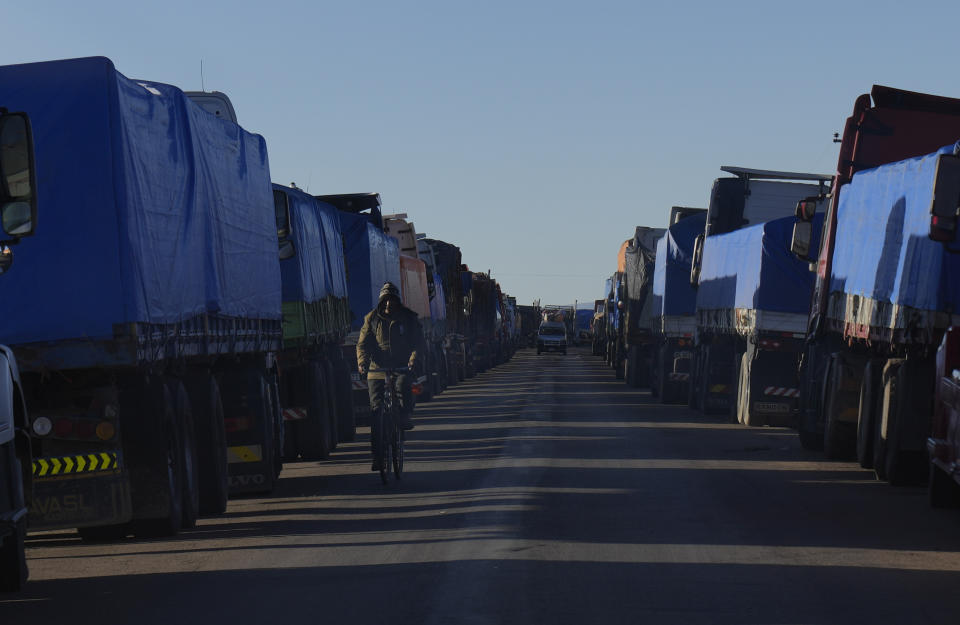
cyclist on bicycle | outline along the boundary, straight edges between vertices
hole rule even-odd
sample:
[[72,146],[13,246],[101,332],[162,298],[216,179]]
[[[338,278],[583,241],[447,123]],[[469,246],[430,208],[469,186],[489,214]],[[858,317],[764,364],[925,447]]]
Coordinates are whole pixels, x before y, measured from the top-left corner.
[[[393,284],[387,281],[380,290],[378,306],[365,316],[357,345],[357,359],[359,372],[364,373],[371,369],[394,368],[406,367],[412,371],[417,359],[417,350],[422,348],[423,338],[422,329],[416,313],[402,305],[400,290]],[[407,430],[414,429],[411,417],[413,408],[412,379],[411,374],[396,375],[396,390],[401,399],[401,427]],[[385,374],[374,371],[368,374],[368,387],[370,406],[375,415],[382,405],[385,380]],[[378,432],[373,431],[371,437],[372,446],[379,439]],[[371,419],[372,428],[377,427],[377,419]]]

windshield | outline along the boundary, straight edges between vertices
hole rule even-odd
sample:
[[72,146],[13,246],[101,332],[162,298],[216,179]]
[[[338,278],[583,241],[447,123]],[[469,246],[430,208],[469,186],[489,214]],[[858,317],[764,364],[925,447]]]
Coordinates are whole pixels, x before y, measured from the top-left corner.
[[565,332],[564,328],[560,327],[540,327],[540,335],[557,336],[564,336]]

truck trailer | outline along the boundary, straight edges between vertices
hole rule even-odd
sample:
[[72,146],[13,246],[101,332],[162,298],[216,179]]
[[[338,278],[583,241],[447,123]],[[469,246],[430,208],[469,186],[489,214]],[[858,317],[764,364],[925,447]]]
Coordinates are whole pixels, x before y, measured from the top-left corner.
[[273,191],[282,284],[283,340],[277,359],[279,378],[279,403],[282,409],[284,432],[283,457],[287,460],[304,459],[326,459],[340,441],[353,441],[355,434],[355,418],[353,413],[351,367],[344,358],[342,345],[351,325],[340,218],[337,209],[296,188],[273,184]]
[[[939,341],[937,325],[926,343],[907,342],[895,335],[882,343],[883,352],[874,350],[869,336],[857,337],[837,317],[849,309],[837,306],[835,292],[843,292],[844,285],[834,280],[835,257],[860,249],[861,240],[846,240],[852,250],[840,250],[837,238],[844,190],[858,172],[931,153],[960,138],[960,100],[874,85],[870,93],[859,95],[844,126],[836,172],[824,220],[824,231],[819,248],[811,248],[816,262],[816,280],[810,306],[801,371],[801,417],[797,427],[802,445],[809,449],[824,449],[829,457],[848,457],[855,454],[861,465],[899,482],[897,467],[898,452],[891,451],[888,465],[886,449],[896,449],[898,445],[875,445],[876,427],[884,410],[893,409],[868,398],[881,396],[900,374],[904,362],[883,374],[888,360],[908,357],[904,375],[913,375],[916,368],[928,371],[931,383],[921,385],[931,393],[934,388],[932,350]],[[890,216],[891,206],[866,209],[868,223]],[[798,226],[812,219],[814,212],[797,206]],[[798,227],[795,248],[809,248],[804,231]],[[907,456],[922,457],[919,449],[906,450]],[[904,215],[905,206],[896,208],[896,216]],[[930,398],[917,397],[918,401],[926,401],[933,410]],[[858,333],[869,335],[870,331],[861,329]]]
[[745,425],[793,425],[799,409],[799,357],[802,351],[806,313],[813,282],[808,263],[793,256],[790,247],[794,217],[785,217],[708,238],[703,249],[702,265],[696,296],[696,326],[690,394],[693,404],[705,412],[728,413]]
[[127,79],[104,57],[0,67],[0,100],[36,112],[33,122],[38,168],[48,180],[40,207],[51,219],[24,254],[30,271],[13,272],[0,288],[32,297],[2,297],[4,324],[0,336],[17,354],[30,415],[34,489],[30,528],[79,528],[85,537],[169,534],[194,524],[200,511],[223,511],[229,490],[270,490],[279,469],[280,414],[276,399],[275,355],[282,338],[279,264],[267,152],[264,139],[197,107],[175,86]]
[[646,388],[650,386],[655,350],[655,318],[654,301],[652,289],[657,242],[665,233],[665,229],[637,226],[633,237],[623,250],[624,264],[621,299],[623,316],[619,330],[617,352],[623,359],[622,367],[624,379],[629,386]]
[[696,292],[689,280],[695,238],[705,230],[706,211],[702,209],[697,213],[689,213],[687,217],[674,221],[662,238],[657,242],[653,284],[654,310],[654,338],[655,342],[651,386],[653,392],[665,403],[685,402],[689,394],[689,386],[696,322]]
[[370,410],[367,384],[357,369],[356,346],[364,316],[377,306],[380,289],[386,281],[399,286],[401,281],[399,248],[397,241],[384,232],[380,196],[376,193],[354,193],[356,194],[320,195],[314,198],[338,209],[343,243],[344,262],[347,279],[348,300],[350,309],[350,331],[342,344],[342,355],[351,373],[352,401],[355,423],[369,424]]
[[[953,143],[935,152],[857,172],[839,191],[827,310],[824,315],[825,331],[838,339],[826,365],[823,386],[823,445],[828,457],[856,457],[865,466],[872,467],[880,478],[895,483],[925,478],[928,470],[927,446],[937,387],[935,352],[947,327],[960,321],[955,312],[960,301],[960,257],[929,236],[942,224],[931,220],[931,207],[946,199],[951,202],[950,211],[955,216],[960,195],[959,147]],[[801,423],[801,436],[815,431],[813,423]]]

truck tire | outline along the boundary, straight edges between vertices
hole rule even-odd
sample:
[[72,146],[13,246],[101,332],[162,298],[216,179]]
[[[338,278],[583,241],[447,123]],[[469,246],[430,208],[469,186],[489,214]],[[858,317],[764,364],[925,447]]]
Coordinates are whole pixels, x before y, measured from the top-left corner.
[[0,592],[18,592],[23,589],[28,577],[28,568],[25,553],[25,542],[27,517],[23,516],[17,523],[14,529],[0,541]]
[[875,359],[870,359],[865,366],[863,379],[861,383],[857,430],[856,453],[857,460],[861,467],[867,469],[872,469],[874,465],[873,451],[875,423],[877,416],[881,385],[882,363]]
[[317,363],[311,363],[308,367],[306,372],[309,397],[308,412],[307,418],[297,422],[298,427],[297,438],[299,445],[299,453],[305,460],[321,460],[329,458],[332,448],[332,440],[329,415],[326,414],[328,404],[322,371],[322,367]]
[[338,415],[337,414],[338,440],[346,442],[353,442],[356,437],[356,422],[354,410],[351,375],[346,363],[341,360],[335,368],[335,390]]
[[199,494],[199,469],[197,451],[197,443],[191,402],[183,383],[178,378],[169,378],[167,382],[174,404],[174,408],[182,436],[182,461],[183,465],[182,474],[183,483],[181,488],[183,497],[181,528],[195,528],[200,511]]
[[275,372],[271,371],[267,376],[268,406],[272,421],[274,434],[273,439],[272,454],[274,474],[274,481],[281,475],[283,464],[283,456],[282,452],[285,444],[285,429],[282,411],[282,406],[279,395],[279,381]]
[[637,387],[639,383],[638,377],[638,351],[635,347],[627,348],[627,355],[623,360],[624,376],[625,383],[630,387]]
[[[131,475],[131,490],[135,520],[132,525],[133,533],[139,537],[175,536],[181,528],[183,517],[184,452],[183,434],[173,398],[163,379],[158,376],[141,377],[139,388],[134,392],[136,404],[124,406],[124,395],[121,391],[121,409],[122,429],[126,435],[124,449]],[[156,499],[161,499],[159,516],[148,516],[157,512]],[[157,441],[163,446],[156,448]]]
[[199,474],[199,504],[201,514],[221,514],[226,510],[229,490],[227,459],[227,450],[223,407],[219,386],[214,376],[205,372],[197,375],[188,376],[184,381],[193,408],[194,426],[197,450]]
[[332,362],[328,359],[324,359],[322,371],[324,378],[324,382],[325,396],[327,400],[327,406],[331,444],[331,451],[335,450],[339,443],[338,420],[339,422],[336,401],[336,381],[334,368]]
[[876,420],[874,429],[873,456],[873,467],[878,479],[883,480],[888,480],[888,468],[896,468],[892,461],[888,467],[888,447],[896,448],[896,440],[891,441],[889,437],[896,436],[896,427],[897,405],[900,399],[900,392],[898,380],[899,372],[905,361],[901,359],[889,359],[882,368],[880,411]]

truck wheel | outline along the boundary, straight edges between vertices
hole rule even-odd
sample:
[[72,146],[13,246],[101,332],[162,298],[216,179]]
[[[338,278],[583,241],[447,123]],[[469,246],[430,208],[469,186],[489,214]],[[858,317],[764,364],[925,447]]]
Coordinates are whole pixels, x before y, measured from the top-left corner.
[[182,476],[183,482],[181,487],[183,500],[181,528],[195,528],[199,512],[199,471],[196,440],[192,409],[190,399],[183,384],[179,379],[171,378],[168,382],[176,416],[182,436]]
[[897,441],[891,440],[891,436],[896,436],[896,420],[900,391],[898,382],[899,372],[905,361],[901,359],[891,359],[886,362],[882,370],[880,412],[875,422],[873,448],[873,467],[878,479],[887,481],[889,468],[895,468],[895,462],[888,463],[888,454],[888,447],[892,446],[895,450]]
[[[139,484],[131,479],[135,518],[138,508],[155,508],[157,499],[165,503],[163,516],[139,518],[133,523],[133,533],[139,537],[175,536],[180,530],[183,518],[184,450],[183,434],[171,392],[161,378],[152,376],[146,380],[139,398],[139,408],[136,412],[124,414],[121,405],[121,417],[126,416],[126,432],[132,431],[129,424],[139,420],[145,427],[139,429],[135,444],[137,449],[131,454],[124,452],[131,463],[131,474],[140,474],[144,479]],[[155,424],[159,426],[158,437],[144,441],[141,436]],[[154,446],[158,441],[163,445],[161,453],[157,454]]]
[[313,362],[309,367],[307,373],[308,377],[309,393],[308,418],[298,422],[298,431],[297,438],[300,445],[300,452],[304,459],[311,460],[328,459],[332,449],[332,444],[330,428],[330,420],[326,412],[328,404],[321,366]]
[[335,368],[335,389],[338,413],[337,417],[338,433],[339,440],[346,442],[354,442],[356,435],[356,424],[354,411],[351,376],[346,364],[342,360]]
[[274,473],[274,479],[278,479],[282,471],[283,463],[283,456],[281,450],[283,450],[285,445],[285,429],[282,411],[282,407],[279,395],[279,382],[276,376],[275,372],[269,372],[267,378],[268,405],[274,434],[273,439],[273,453],[272,453]]
[[879,408],[877,399],[879,395],[882,369],[878,360],[871,359],[866,364],[861,385],[858,415],[856,453],[857,460],[862,468],[871,469],[874,465],[873,450],[875,422]]
[[27,581],[28,569],[25,554],[25,542],[27,517],[23,516],[13,529],[0,543],[0,592],[19,592]]
[[327,399],[327,407],[331,445],[330,450],[335,450],[339,443],[338,418],[336,400],[336,381],[334,368],[332,362],[328,359],[324,359],[323,366],[325,396]]
[[207,373],[187,377],[184,382],[193,407],[194,427],[198,459],[199,479],[199,498],[200,512],[204,514],[221,514],[226,510],[229,490],[227,459],[227,450],[223,406],[219,387],[215,378]]

